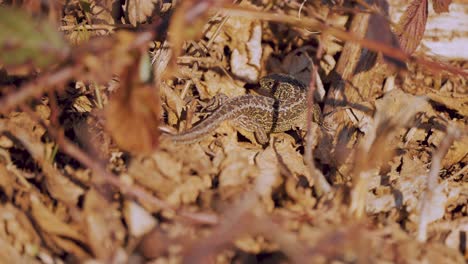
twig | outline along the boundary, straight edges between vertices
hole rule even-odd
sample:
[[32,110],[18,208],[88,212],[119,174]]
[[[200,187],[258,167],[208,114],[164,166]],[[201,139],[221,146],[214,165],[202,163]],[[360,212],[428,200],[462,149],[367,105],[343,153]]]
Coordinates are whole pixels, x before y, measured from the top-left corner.
[[219,24],[212,36],[209,40],[206,46],[207,51],[208,51],[216,38],[219,34],[222,28],[230,17],[231,16],[225,16]]
[[447,129],[446,135],[441,142],[439,146],[434,152],[432,157],[431,166],[428,177],[427,176],[426,186],[427,186],[421,200],[420,207],[420,219],[418,227],[418,232],[417,239],[421,242],[425,242],[427,239],[427,227],[430,222],[429,216],[432,209],[431,207],[434,196],[434,190],[436,190],[438,186],[439,171],[441,170],[443,157],[444,158],[453,142],[458,139],[462,136],[462,132],[453,125],[449,125]]
[[16,92],[9,94],[5,96],[0,99],[0,113],[5,113],[10,110],[14,107],[19,105],[23,103],[28,99],[33,97],[37,97],[41,95],[45,92],[59,86],[69,80],[74,76],[81,70],[81,67],[73,66],[65,66],[65,67],[53,73],[47,74],[40,77],[21,86]]
[[[5,96],[0,99],[0,113],[5,113],[14,107],[24,103],[27,99],[39,96],[45,92],[49,91],[52,89],[62,87],[64,83],[76,76],[82,71],[83,66],[78,63],[74,63],[76,64],[64,66],[55,72],[43,75],[34,80],[23,85],[15,92]],[[145,45],[154,38],[154,32],[149,31],[139,33],[131,43],[126,47],[126,51],[128,51],[139,48]],[[92,43],[88,46],[88,50],[85,49],[84,52],[90,52],[89,47],[93,47]],[[101,48],[101,50],[94,50],[94,52],[98,52],[105,48]]]
[[106,30],[112,32],[114,29],[119,28],[131,28],[131,26],[125,25],[124,24],[120,25],[95,24],[93,25],[68,25],[60,26],[59,30],[62,31],[70,31],[86,29],[87,30]]
[[315,130],[312,132],[312,121],[315,113],[314,112],[315,106],[314,108],[313,96],[316,85],[316,80],[317,74],[315,65],[313,65],[311,73],[311,77],[308,90],[307,97],[308,112],[307,113],[307,132],[306,136],[305,157],[305,162],[311,174],[314,179],[314,184],[317,194],[320,196],[325,193],[329,193],[331,191],[331,187],[324,177],[324,176],[320,171],[315,168],[313,157],[313,138]]
[[462,169],[453,175],[451,176],[454,178],[456,178],[460,175],[464,173],[468,170],[468,165],[465,165]]

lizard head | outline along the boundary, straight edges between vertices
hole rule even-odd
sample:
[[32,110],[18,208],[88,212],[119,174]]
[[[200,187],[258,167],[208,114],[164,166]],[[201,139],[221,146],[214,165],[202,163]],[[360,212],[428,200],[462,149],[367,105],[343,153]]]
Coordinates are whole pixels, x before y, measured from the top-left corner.
[[270,76],[272,75],[269,75],[264,77],[259,80],[260,87],[266,88],[270,88],[274,86],[276,81],[275,80],[275,79]]
[[274,73],[266,76],[260,79],[259,83],[262,88],[267,89],[272,89],[272,88],[280,83],[285,83],[299,87],[305,89],[305,85],[300,81],[294,78],[293,76],[285,74]]

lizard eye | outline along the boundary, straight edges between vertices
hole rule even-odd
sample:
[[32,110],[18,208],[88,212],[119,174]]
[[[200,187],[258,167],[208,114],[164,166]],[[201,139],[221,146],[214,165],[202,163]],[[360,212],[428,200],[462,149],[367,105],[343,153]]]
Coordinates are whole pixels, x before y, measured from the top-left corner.
[[269,88],[273,86],[274,85],[274,81],[271,79],[265,79],[263,83],[262,82],[262,86],[266,87],[270,87]]

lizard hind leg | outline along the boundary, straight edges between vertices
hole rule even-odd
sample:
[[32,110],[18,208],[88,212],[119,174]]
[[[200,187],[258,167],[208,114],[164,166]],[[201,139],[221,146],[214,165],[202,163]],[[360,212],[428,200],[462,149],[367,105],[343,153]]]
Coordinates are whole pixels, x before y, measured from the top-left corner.
[[238,118],[233,122],[237,127],[236,129],[244,136],[252,142],[254,143],[256,142],[261,145],[266,145],[269,141],[269,136],[265,129],[260,126],[256,123],[248,118],[243,116]]
[[256,139],[258,143],[262,145],[266,145],[269,141],[269,137],[264,129],[258,128],[254,133]]

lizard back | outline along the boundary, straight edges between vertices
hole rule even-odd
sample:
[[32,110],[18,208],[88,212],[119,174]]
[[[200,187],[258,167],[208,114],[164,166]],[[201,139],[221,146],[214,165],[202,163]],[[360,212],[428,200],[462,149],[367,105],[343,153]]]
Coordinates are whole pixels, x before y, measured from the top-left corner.
[[169,136],[175,143],[194,143],[209,135],[223,122],[228,120],[232,121],[247,131],[264,134],[274,133],[287,131],[305,121],[305,115],[307,111],[307,90],[306,86],[289,75],[279,74],[273,74],[260,79],[260,88],[256,90],[263,95],[245,95],[234,97],[229,99],[210,115],[192,128],[179,134]]

